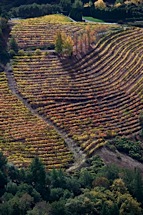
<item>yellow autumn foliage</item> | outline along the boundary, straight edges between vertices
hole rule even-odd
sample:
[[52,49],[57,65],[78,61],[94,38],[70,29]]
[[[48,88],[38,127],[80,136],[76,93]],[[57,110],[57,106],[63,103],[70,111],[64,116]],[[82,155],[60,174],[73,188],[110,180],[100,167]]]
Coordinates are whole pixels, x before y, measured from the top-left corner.
[[101,9],[106,8],[106,3],[102,0],[98,0],[97,1],[96,0],[94,4],[95,6],[95,7],[99,8],[103,8]]

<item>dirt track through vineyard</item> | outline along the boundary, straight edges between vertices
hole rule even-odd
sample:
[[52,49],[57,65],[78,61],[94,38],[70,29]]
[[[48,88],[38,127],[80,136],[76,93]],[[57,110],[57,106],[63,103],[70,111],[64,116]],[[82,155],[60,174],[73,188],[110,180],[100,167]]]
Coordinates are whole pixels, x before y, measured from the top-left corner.
[[6,74],[8,82],[9,89],[10,89],[13,94],[21,101],[22,101],[25,106],[29,109],[31,113],[37,116],[43,120],[48,124],[54,127],[55,129],[58,133],[64,140],[67,145],[67,146],[69,149],[73,154],[75,162],[72,164],[73,165],[66,170],[69,171],[69,172],[79,168],[83,165],[84,165],[86,158],[86,156],[81,149],[73,140],[72,138],[68,137],[68,135],[56,126],[51,120],[46,118],[42,115],[40,115],[37,111],[33,109],[29,103],[27,101],[21,94],[18,90],[16,80],[15,82],[14,76],[11,65],[12,64],[8,63],[5,69]]

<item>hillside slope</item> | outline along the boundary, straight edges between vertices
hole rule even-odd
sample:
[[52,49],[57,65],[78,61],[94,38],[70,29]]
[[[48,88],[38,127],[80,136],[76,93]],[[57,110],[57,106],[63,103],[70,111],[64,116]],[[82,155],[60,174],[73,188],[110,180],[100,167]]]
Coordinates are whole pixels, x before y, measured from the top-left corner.
[[[28,103],[33,110],[46,120],[51,122],[54,125],[76,144],[75,147],[80,147],[79,152],[83,151],[88,156],[93,155],[99,147],[104,146],[109,139],[119,136],[133,137],[141,132],[141,126],[139,120],[139,115],[143,108],[143,57],[142,53],[143,47],[143,30],[138,28],[130,28],[128,29],[107,35],[94,45],[93,49],[80,60],[71,60],[62,58],[52,52],[48,54],[44,51],[40,54],[33,52],[28,53],[20,56],[16,56],[13,60],[13,86],[22,99]],[[46,142],[44,135],[42,139],[43,143],[39,139],[35,141],[38,146],[31,143],[34,151],[38,153],[39,156],[43,157],[43,152],[45,156],[43,159],[46,164],[48,155],[51,136],[49,135]],[[64,158],[67,163],[71,162],[70,152],[62,145],[62,150],[57,148],[61,145],[57,142],[63,143],[57,135],[54,144],[51,150],[50,157],[56,153],[52,150],[62,151],[59,155],[62,163]],[[19,45],[24,44],[25,38],[23,33],[19,31],[13,31]],[[46,40],[42,39],[45,35],[37,31],[36,36],[41,39],[38,43],[43,44]],[[78,25],[73,24],[75,32],[82,29]],[[5,151],[9,158],[9,147]],[[28,154],[24,154],[27,159],[31,152],[30,150]],[[51,24],[51,30],[55,28],[55,24]],[[25,123],[25,129],[30,129],[28,128]],[[42,151],[38,148],[42,146]],[[46,22],[44,27],[46,30]],[[58,162],[60,167],[60,159]],[[30,29],[33,29],[32,24]],[[10,133],[13,134],[10,128]],[[30,138],[34,141],[33,137]],[[41,27],[41,23],[38,25]],[[63,31],[65,26],[64,24]]]

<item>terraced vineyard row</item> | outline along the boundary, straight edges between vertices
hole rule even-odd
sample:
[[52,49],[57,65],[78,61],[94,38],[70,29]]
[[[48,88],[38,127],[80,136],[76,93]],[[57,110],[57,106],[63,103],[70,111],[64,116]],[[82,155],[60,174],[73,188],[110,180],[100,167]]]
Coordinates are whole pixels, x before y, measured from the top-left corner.
[[86,153],[90,155],[100,146],[106,144],[106,139],[119,135],[131,136],[139,132],[141,128],[138,119],[140,111],[143,109],[143,71],[143,59],[142,55],[143,45],[143,31],[139,29],[130,29],[107,37],[96,45],[94,50],[84,58],[76,62],[62,62],[56,55],[50,55],[32,56],[16,57],[14,61],[13,68],[15,79],[18,85],[18,89],[26,100],[27,99],[34,109],[38,110],[39,114],[43,115],[54,122],[59,127],[62,129],[79,144]]
[[55,36],[57,31],[63,32],[70,36],[75,40],[76,40],[76,36],[80,36],[79,37],[85,33],[87,25],[93,30],[96,36],[97,32],[104,31],[109,28],[107,25],[94,24],[90,25],[86,23],[63,22],[59,22],[61,23],[50,21],[52,20],[47,18],[50,16],[48,16],[44,18],[38,18],[25,20],[19,21],[19,23],[13,27],[11,34],[15,37],[19,47],[25,50],[30,49],[34,49],[41,48],[48,49],[48,47],[54,44]]
[[15,96],[11,94],[11,92],[8,87],[6,76],[4,73],[0,73],[0,117],[0,148],[3,152],[8,158],[10,162],[14,163],[17,167],[23,166],[27,166],[31,162],[31,158],[38,156],[42,159],[48,169],[50,169],[54,167],[58,168],[67,166],[73,159],[71,152],[68,150],[64,141],[57,133],[52,126],[49,125],[41,119],[31,114],[29,110],[24,106],[22,102],[18,100]]
[[[142,54],[143,38],[143,34],[142,30],[138,30],[134,31],[128,33],[122,37],[122,33],[118,35],[119,39],[113,37],[110,43],[106,39],[107,47],[94,53],[92,52],[96,57],[90,59],[90,69],[87,65],[87,58],[80,62],[80,65],[77,64],[75,69],[81,68],[83,72],[77,72],[76,74],[77,80],[82,81],[82,85],[84,80],[85,72],[88,78],[93,80],[94,76],[96,80],[96,86],[99,82],[101,87],[103,85],[108,88],[111,84],[119,87],[124,90],[126,90],[130,93],[135,93],[135,92],[139,95],[142,100],[143,96],[143,82],[142,71],[143,61]],[[136,91],[136,86],[140,86],[140,90]],[[101,84],[101,78],[102,80],[102,85]]]
[[[26,101],[29,105],[41,118],[35,116],[13,95],[8,87],[6,77],[4,73],[0,73],[1,82],[0,89],[2,96],[0,99],[0,112],[1,116],[0,121],[1,126],[0,129],[0,146],[2,151],[8,156],[9,160],[19,166],[27,166],[33,156],[39,155],[45,163],[47,168],[60,167],[64,167],[73,161],[73,154],[67,149],[67,145],[55,129],[56,127],[71,140],[69,144],[73,143],[81,147],[85,154],[90,156],[95,152],[97,148],[106,144],[107,139],[117,136],[130,136],[135,135],[140,132],[141,128],[139,121],[139,115],[143,108],[143,59],[142,55],[143,45],[143,30],[138,28],[130,28],[130,29],[114,33],[104,36],[98,43],[94,44],[94,49],[92,50],[80,60],[75,60],[63,59],[52,53],[42,52],[40,54],[31,52],[30,55],[16,56],[13,60],[13,76],[15,81],[11,83],[17,94],[21,96],[22,101]],[[53,44],[55,32],[60,30],[71,36],[76,40],[76,36],[84,33],[86,24],[82,23],[71,23],[63,20],[62,23],[52,23],[48,16],[43,18],[22,20],[23,21],[16,21],[18,24],[14,26],[11,33],[16,39],[20,48],[27,50],[40,48],[45,50],[49,45]],[[97,33],[109,28],[108,26],[92,25],[91,29]],[[76,155],[79,151],[79,157],[83,158],[79,147],[77,147]],[[48,119],[51,125],[47,124]]]

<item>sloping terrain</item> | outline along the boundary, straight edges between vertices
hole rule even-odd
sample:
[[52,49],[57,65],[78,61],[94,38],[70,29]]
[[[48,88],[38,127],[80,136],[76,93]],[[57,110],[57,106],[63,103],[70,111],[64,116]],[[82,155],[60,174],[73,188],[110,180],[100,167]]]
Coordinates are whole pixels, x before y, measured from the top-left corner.
[[53,47],[55,38],[57,32],[63,32],[67,35],[71,36],[74,41],[77,39],[77,35],[79,37],[83,35],[86,31],[86,27],[89,25],[95,36],[97,32],[99,32],[104,31],[109,28],[109,26],[105,24],[99,25],[101,24],[89,24],[82,22],[77,23],[75,22],[71,22],[71,20],[66,17],[62,15],[49,15],[43,17],[31,19],[21,20],[16,20],[12,21],[12,24],[17,23],[17,25],[16,25],[12,28],[11,35],[14,36],[20,48],[26,50],[30,50],[39,48],[42,49],[47,49],[51,47]]
[[54,128],[54,127],[48,124],[38,117],[32,114],[21,101],[18,100],[11,92],[8,87],[7,79],[5,73],[0,73],[0,95],[1,93],[0,100],[0,150],[8,157],[9,161],[13,163],[17,166],[27,166],[31,162],[31,158],[38,156],[41,158],[46,165],[47,168],[60,167],[67,166],[70,161],[72,161],[73,157],[70,151],[68,150],[64,141],[59,135]]
[[[84,158],[84,154],[90,156],[100,147],[106,144],[107,140],[116,136],[123,136],[130,137],[139,133],[141,129],[139,121],[139,115],[143,108],[143,57],[142,53],[143,49],[143,30],[138,28],[124,30],[106,36],[95,45],[93,50],[82,59],[74,61],[67,59],[63,59],[52,53],[48,54],[44,52],[40,54],[31,53],[23,56],[16,56],[13,61],[13,70],[11,73],[11,81],[7,71],[7,77],[14,90],[16,95],[20,97],[22,101],[26,101],[29,106],[41,119],[34,119],[34,124],[27,125],[26,122],[22,123],[25,129],[18,129],[17,125],[22,126],[20,122],[13,126],[17,131],[16,133],[21,136],[15,141],[15,137],[10,138],[9,135],[14,135],[11,124],[7,128],[8,142],[18,142],[17,147],[18,154],[22,154],[19,146],[23,147],[28,145],[33,148],[34,153],[32,154],[32,150],[24,154],[26,159],[33,155],[38,155],[43,158],[44,162],[48,165],[58,162],[57,166],[63,166],[73,159],[67,148],[71,145],[79,149],[75,152],[72,150],[73,154],[79,152],[79,157]],[[4,93],[9,90],[1,86],[1,91],[6,99],[0,104],[5,103],[1,108],[2,112],[4,107],[8,107],[7,104],[14,101],[12,98],[8,99]],[[23,38],[18,32],[17,39],[19,46],[24,42]],[[2,148],[12,161],[14,160],[9,153],[9,148]],[[38,123],[43,123],[44,133],[38,129],[39,127]],[[3,127],[4,123],[9,124],[6,117],[0,121]],[[61,138],[63,134],[63,139],[68,138],[66,145]],[[14,113],[10,112],[15,122],[19,117],[14,118]],[[48,128],[48,120],[53,127]],[[32,132],[30,136],[26,137],[28,131]],[[30,115],[28,120],[32,120],[34,116]],[[46,128],[50,134],[45,136]],[[53,132],[55,137],[51,144]],[[22,108],[18,108],[17,112],[23,110]],[[22,114],[29,114],[24,110]],[[41,35],[45,36],[43,30]],[[48,163],[51,156],[51,163]],[[29,140],[28,144],[25,144],[27,140]],[[6,78],[4,82],[6,86]],[[84,153],[81,153],[81,148]],[[39,134],[36,129],[41,133]]]

